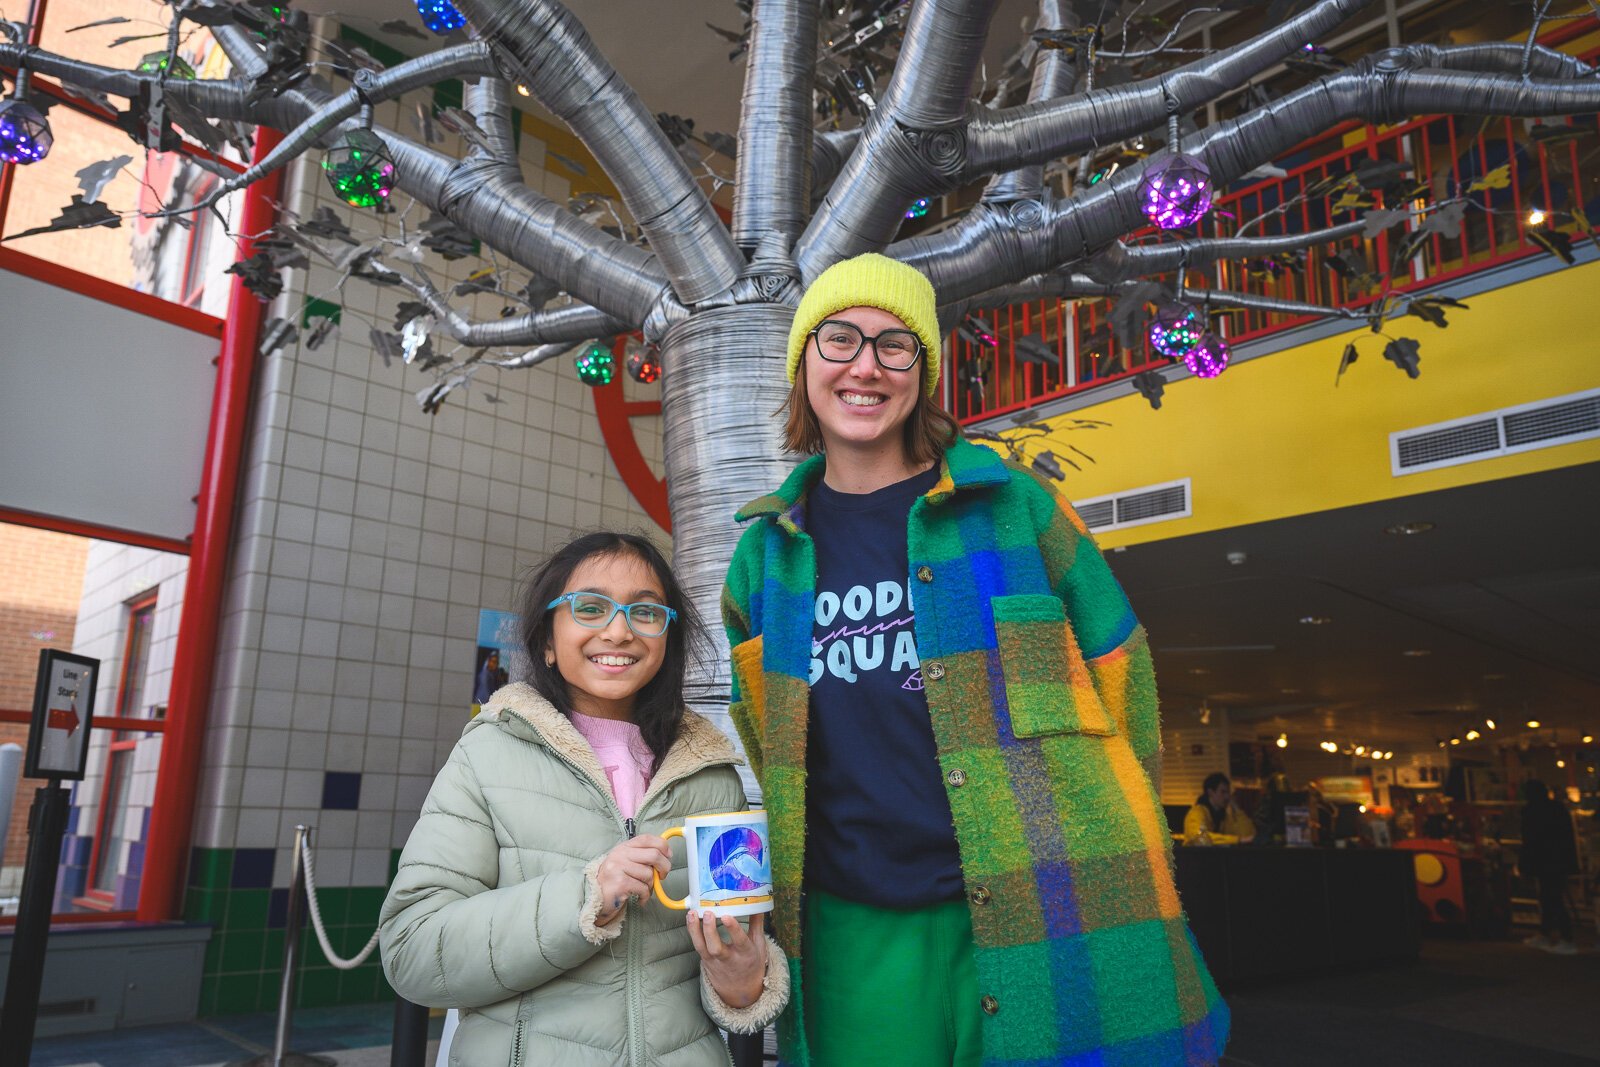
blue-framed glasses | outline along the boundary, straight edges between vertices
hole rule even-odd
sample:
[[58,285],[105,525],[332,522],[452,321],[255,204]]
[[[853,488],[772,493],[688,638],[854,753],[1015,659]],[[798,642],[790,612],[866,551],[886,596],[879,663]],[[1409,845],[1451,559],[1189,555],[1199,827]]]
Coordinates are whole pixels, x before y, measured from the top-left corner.
[[665,633],[670,623],[677,618],[677,612],[664,605],[647,602],[622,604],[603,594],[595,592],[578,591],[566,593],[552,600],[547,606],[547,610],[554,609],[564,602],[568,605],[573,621],[586,628],[605,629],[617,612],[622,612],[630,631],[641,637],[658,637]]

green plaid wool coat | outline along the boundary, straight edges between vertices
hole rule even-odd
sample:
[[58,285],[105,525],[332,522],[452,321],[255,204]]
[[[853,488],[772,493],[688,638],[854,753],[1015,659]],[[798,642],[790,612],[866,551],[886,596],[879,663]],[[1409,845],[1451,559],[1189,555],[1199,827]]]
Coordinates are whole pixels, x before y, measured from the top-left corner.
[[[975,938],[985,1063],[997,1067],[1052,1064],[1143,1067],[1214,1064],[1222,1053],[1230,1018],[1187,929],[1174,884],[1170,836],[1153,786],[1160,753],[1154,672],[1145,634],[1084,525],[1068,503],[1029,470],[959,438],[942,457],[942,477],[910,510],[907,532],[917,647],[945,790],[951,805]],[[784,1062],[803,1067],[810,1062],[804,1038],[801,933],[810,662],[816,572],[813,543],[804,530],[807,491],[824,472],[820,455],[800,465],[777,492],[746,505],[737,518],[756,521],[740,537],[721,601],[734,674],[731,711],[770,813],[775,889],[774,933],[790,959],[792,998],[778,1028]]]

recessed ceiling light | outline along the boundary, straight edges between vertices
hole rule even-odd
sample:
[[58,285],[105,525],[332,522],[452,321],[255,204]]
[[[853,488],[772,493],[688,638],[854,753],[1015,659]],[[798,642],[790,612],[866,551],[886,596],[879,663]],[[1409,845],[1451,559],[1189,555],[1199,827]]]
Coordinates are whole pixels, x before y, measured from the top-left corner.
[[1582,743],[1588,744],[1593,742],[1593,734],[1584,734],[1582,737]]
[[1302,690],[1295,688],[1280,688],[1279,693],[1287,695],[1292,695],[1299,694]]
[[1467,741],[1472,741],[1477,740],[1481,736],[1480,732],[1475,729],[1469,729],[1464,736]]
[[1331,618],[1326,616],[1312,615],[1300,617],[1299,622],[1306,625],[1322,625],[1332,622]]
[[1192,675],[1205,675],[1210,673],[1208,669],[1196,667],[1194,668],[1189,668],[1188,673]]
[[1485,722],[1488,729],[1493,730],[1497,729],[1496,722],[1492,719],[1486,719]]
[[1425,657],[1431,655],[1431,650],[1425,649],[1410,649],[1402,651],[1402,655],[1415,658]]
[[1435,528],[1435,523],[1424,521],[1413,521],[1394,524],[1385,528],[1385,532],[1395,535],[1416,535],[1430,531]]
[[1534,729],[1539,729],[1542,723],[1538,720],[1528,720],[1525,724],[1527,728]]

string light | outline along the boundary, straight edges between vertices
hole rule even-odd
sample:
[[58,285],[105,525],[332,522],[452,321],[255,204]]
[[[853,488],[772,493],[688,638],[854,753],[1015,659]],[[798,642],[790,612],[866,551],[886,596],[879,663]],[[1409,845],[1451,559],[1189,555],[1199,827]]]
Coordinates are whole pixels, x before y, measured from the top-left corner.
[[1473,741],[1478,739],[1481,735],[1479,731],[1475,729],[1469,729],[1464,736],[1467,741]]
[[1526,217],[1526,223],[1530,226],[1540,226],[1546,221],[1548,216],[1544,210],[1535,206],[1528,213]]
[[1280,734],[1276,740],[1275,745],[1281,749],[1287,748],[1289,743],[1286,734]]
[[597,341],[590,344],[575,358],[574,365],[580,380],[585,384],[592,386],[604,386],[610,384],[614,376],[615,360],[609,348]]
[[330,185],[338,196],[352,207],[376,207],[386,202],[398,179],[395,163],[382,139],[369,129],[355,129],[346,134],[343,143],[328,150],[322,164]]
[[426,27],[435,34],[445,35],[466,25],[466,17],[447,0],[417,0],[417,8],[419,16]]
[[1163,229],[1182,228],[1195,223],[1209,211],[1212,201],[1212,187],[1209,170],[1198,158],[1181,153],[1165,156],[1147,167],[1140,185],[1139,200],[1142,211],[1151,222]]
[[53,134],[45,115],[25,99],[14,98],[0,101],[0,161],[9,164],[28,165],[46,158],[53,144]]
[[1493,730],[1497,728],[1495,721],[1492,719],[1486,719],[1485,721],[1488,729]]
[[1540,720],[1528,720],[1525,725],[1530,729],[1536,729],[1540,728],[1541,724]]

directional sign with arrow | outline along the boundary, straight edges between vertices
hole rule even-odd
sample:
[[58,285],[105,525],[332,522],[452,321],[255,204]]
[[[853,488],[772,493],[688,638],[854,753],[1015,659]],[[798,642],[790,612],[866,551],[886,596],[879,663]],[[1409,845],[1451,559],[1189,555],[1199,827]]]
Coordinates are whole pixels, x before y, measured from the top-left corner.
[[87,756],[90,726],[100,664],[97,660],[57,650],[41,650],[33,713],[24,772],[25,777],[64,779],[83,779]]

